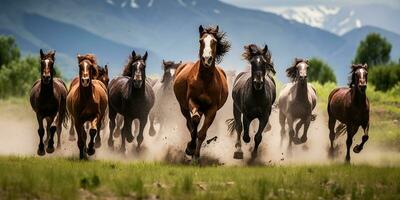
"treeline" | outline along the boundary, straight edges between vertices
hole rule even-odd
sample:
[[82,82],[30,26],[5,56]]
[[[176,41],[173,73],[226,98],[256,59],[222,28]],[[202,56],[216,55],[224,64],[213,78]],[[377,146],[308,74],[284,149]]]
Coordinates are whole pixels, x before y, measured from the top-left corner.
[[[0,98],[3,99],[9,97],[18,97],[27,95],[31,88],[34,81],[40,78],[40,62],[38,56],[27,56],[22,58],[20,50],[18,47],[14,38],[9,36],[0,36]],[[56,70],[56,74],[60,74],[58,70]]]

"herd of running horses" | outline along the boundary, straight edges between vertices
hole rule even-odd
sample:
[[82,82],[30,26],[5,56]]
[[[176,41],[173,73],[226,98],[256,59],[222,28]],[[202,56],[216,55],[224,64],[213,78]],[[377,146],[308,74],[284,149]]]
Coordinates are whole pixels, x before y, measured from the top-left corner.
[[[202,144],[207,135],[207,131],[212,124],[218,112],[228,99],[228,87],[227,76],[222,67],[216,65],[231,48],[224,32],[220,31],[218,27],[207,27],[199,26],[199,57],[197,61],[187,63],[168,61],[163,61],[164,74],[161,80],[156,81],[146,77],[146,61],[149,54],[140,55],[133,51],[121,75],[109,81],[107,66],[102,67],[98,65],[94,54],[77,55],[79,74],[70,84],[69,90],[61,79],[54,77],[55,51],[45,53],[40,49],[41,67],[41,78],[34,83],[30,96],[30,103],[36,114],[39,126],[38,133],[40,141],[37,152],[39,156],[54,152],[54,135],[58,136],[57,147],[61,146],[61,136],[62,126],[66,126],[69,117],[71,123],[69,140],[74,141],[76,135],[81,160],[95,153],[95,149],[101,146],[101,131],[109,122],[109,131],[108,146],[113,148],[115,138],[120,136],[122,142],[119,150],[126,152],[125,141],[130,143],[135,139],[131,129],[133,120],[138,119],[139,123],[135,122],[137,145],[137,150],[140,151],[145,126],[150,118],[149,136],[155,135],[154,121],[160,122],[160,130],[168,119],[164,113],[176,112],[172,105],[178,103],[181,113],[186,120],[186,125],[191,137],[184,152],[195,161],[199,160]],[[233,118],[226,120],[229,131],[238,133],[233,158],[244,159],[241,147],[242,139],[246,144],[250,142],[249,130],[251,121],[258,118],[259,126],[254,137],[255,145],[251,154],[252,159],[256,158],[263,133],[271,129],[269,119],[274,104],[279,110],[279,121],[281,128],[281,138],[285,137],[285,127],[288,126],[289,138],[288,151],[291,152],[292,144],[301,144],[307,142],[307,132],[311,122],[317,117],[313,112],[317,102],[317,94],[312,85],[307,82],[308,60],[296,58],[286,72],[291,82],[283,86],[276,103],[276,86],[273,76],[275,72],[271,54],[267,45],[260,47],[252,43],[244,47],[243,57],[251,66],[250,70],[237,74],[232,87]],[[367,64],[352,64],[351,69],[351,80],[349,87],[337,88],[330,93],[328,103],[330,151],[328,155],[335,157],[338,149],[334,146],[334,140],[340,135],[347,132],[347,146],[346,161],[350,162],[350,149],[355,135],[361,125],[364,131],[362,142],[354,147],[353,152],[359,153],[368,139],[369,119],[369,102],[366,96],[367,78]],[[304,131],[301,138],[298,134],[302,126]],[[198,127],[202,118],[204,118],[201,128]],[[46,130],[42,123],[46,119]],[[87,145],[87,131],[90,137]],[[48,135],[44,141],[45,130]],[[339,125],[334,127],[338,119]]]

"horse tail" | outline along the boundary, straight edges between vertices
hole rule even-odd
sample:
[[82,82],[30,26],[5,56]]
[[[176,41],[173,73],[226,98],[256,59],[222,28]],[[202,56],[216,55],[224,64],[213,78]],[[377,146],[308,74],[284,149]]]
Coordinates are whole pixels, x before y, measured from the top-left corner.
[[225,123],[227,124],[228,128],[229,134],[232,135],[235,129],[235,122],[234,118],[230,118],[232,119],[227,119]]
[[346,130],[346,125],[342,123],[341,123],[336,127],[335,132],[335,138],[337,138],[344,134]]

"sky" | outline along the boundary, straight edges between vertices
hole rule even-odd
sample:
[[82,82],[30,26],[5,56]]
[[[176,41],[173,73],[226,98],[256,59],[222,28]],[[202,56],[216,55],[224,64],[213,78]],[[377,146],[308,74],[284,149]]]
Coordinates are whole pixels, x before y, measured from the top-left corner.
[[321,5],[319,4],[326,5],[333,5],[337,6],[341,5],[344,6],[358,4],[374,4],[385,5],[387,6],[400,8],[400,0],[221,0],[221,1],[238,6],[243,7],[252,8],[256,8],[268,6],[294,6],[317,5]]

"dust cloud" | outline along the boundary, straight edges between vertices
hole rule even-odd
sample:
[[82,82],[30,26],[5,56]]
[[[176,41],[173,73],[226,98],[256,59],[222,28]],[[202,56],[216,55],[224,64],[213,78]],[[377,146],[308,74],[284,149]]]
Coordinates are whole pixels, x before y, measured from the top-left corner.
[[[190,159],[185,154],[186,143],[191,139],[183,117],[180,112],[178,106],[168,113],[164,113],[164,117],[169,119],[169,123],[160,130],[157,121],[155,127],[157,133],[154,137],[148,135],[149,121],[144,132],[144,139],[141,151],[136,152],[136,138],[133,143],[127,143],[127,150],[124,154],[119,151],[121,137],[114,138],[115,149],[110,149],[107,144],[109,134],[108,125],[101,131],[102,145],[90,159],[129,161],[155,161],[171,163],[189,163]],[[259,150],[259,156],[256,161],[257,164],[271,166],[293,164],[321,164],[344,163],[345,137],[338,138],[337,143],[340,148],[339,156],[333,161],[329,159],[327,153],[329,140],[327,122],[327,114],[321,110],[316,111],[317,119],[311,123],[308,134],[308,140],[305,144],[293,146],[293,152],[290,157],[287,153],[287,134],[281,147],[280,126],[278,120],[278,111],[274,110],[270,118],[271,130],[263,133],[263,137]],[[0,107],[0,155],[19,155],[36,156],[38,141],[36,117],[28,104],[16,105],[11,104]],[[250,158],[250,153],[254,145],[254,136],[257,126],[257,121],[253,121],[250,129],[251,142],[247,144],[243,142],[242,149],[244,153],[244,160],[233,160],[234,145],[237,133],[229,134],[225,123],[226,119],[232,118],[232,102],[230,94],[228,100],[224,106],[217,114],[215,121],[209,130],[201,152],[201,163],[221,165],[236,165],[240,166],[247,165]],[[370,141],[366,143],[364,150],[359,154],[351,153],[352,163],[359,164],[382,165],[396,165],[400,164],[399,153],[379,148],[371,142],[374,138],[370,137]],[[64,128],[62,134],[62,147],[51,154],[45,154],[49,157],[71,157],[78,158],[78,148],[76,143],[68,140],[68,129]],[[360,130],[354,140],[354,144],[361,142],[362,132]],[[299,135],[303,134],[301,129]]]

